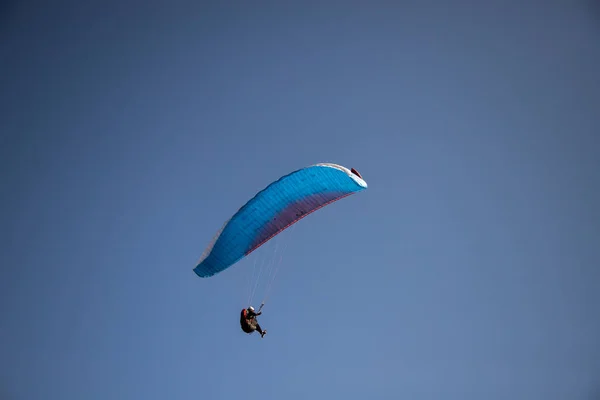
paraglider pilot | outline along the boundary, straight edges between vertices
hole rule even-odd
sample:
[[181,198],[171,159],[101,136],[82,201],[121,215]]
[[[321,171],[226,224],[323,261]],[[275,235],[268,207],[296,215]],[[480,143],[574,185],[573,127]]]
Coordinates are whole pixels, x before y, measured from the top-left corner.
[[255,331],[259,332],[262,338],[266,334],[266,330],[262,330],[262,329],[258,323],[256,317],[263,313],[259,310],[259,312],[255,312],[254,308],[251,305],[247,308],[242,310],[240,320],[241,327],[243,331],[249,334]]

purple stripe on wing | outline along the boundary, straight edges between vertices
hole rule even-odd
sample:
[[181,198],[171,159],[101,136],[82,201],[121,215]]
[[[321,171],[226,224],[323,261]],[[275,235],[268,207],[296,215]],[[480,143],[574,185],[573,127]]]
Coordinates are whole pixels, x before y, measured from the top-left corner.
[[307,215],[332,202],[347,196],[352,193],[335,191],[331,192],[319,193],[304,197],[303,199],[291,202],[268,222],[258,234],[250,247],[246,253],[247,255],[276,234]]

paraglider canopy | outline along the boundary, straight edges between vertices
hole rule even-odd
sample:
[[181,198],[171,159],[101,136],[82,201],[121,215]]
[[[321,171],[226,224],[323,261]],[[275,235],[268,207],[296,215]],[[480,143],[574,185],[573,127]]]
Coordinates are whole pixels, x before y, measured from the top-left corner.
[[349,169],[340,165],[331,163],[320,163],[293,172],[280,178],[259,192],[235,213],[216,234],[202,255],[194,271],[199,277],[210,277],[228,268],[272,238],[293,224],[315,211],[342,198],[366,189],[368,186],[358,171],[353,168]]

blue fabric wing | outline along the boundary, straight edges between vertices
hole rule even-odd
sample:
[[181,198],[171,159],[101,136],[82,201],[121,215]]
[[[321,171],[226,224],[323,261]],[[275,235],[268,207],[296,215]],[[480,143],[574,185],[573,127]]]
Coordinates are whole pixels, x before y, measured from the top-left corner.
[[282,231],[309,214],[339,199],[366,189],[367,184],[356,170],[329,163],[320,163],[298,170],[282,177],[258,193],[234,214],[217,233],[202,255],[194,271],[199,277],[210,277],[230,267]]

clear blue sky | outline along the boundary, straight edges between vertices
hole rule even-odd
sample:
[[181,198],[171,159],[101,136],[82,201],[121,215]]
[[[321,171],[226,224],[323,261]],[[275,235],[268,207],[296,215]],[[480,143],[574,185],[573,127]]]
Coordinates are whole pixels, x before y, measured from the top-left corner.
[[[232,2],[210,5],[199,2],[8,2],[0,5],[0,117],[2,177],[0,309],[0,397],[4,400],[251,399],[572,400],[600,398],[600,381],[600,14],[591,2],[482,2],[476,7],[441,1],[416,6],[416,2],[307,2]],[[259,190],[285,173],[318,162],[336,162],[361,171],[370,188],[309,216],[278,239],[288,245],[261,322],[269,332],[265,338],[240,332],[238,312],[246,303],[252,266],[274,250],[267,246],[224,273],[203,281],[191,271],[208,242],[226,219]]]

